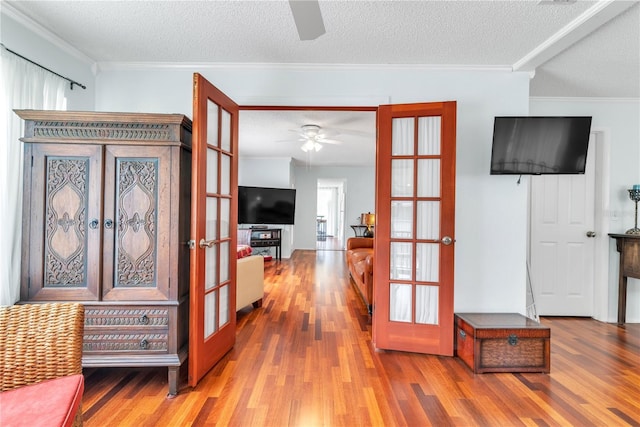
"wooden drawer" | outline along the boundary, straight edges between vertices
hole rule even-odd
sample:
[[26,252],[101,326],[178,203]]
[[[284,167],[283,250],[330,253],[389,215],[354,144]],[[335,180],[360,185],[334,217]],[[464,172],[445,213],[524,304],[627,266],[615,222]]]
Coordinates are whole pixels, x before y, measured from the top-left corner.
[[145,306],[136,306],[132,307],[126,306],[93,306],[87,305],[85,308],[85,329],[97,327],[137,327],[161,327],[166,328],[169,324],[169,307]]
[[169,336],[170,309],[166,307],[150,306],[93,306],[87,305],[85,309],[85,325],[83,345],[84,354],[111,352],[162,353],[168,352]]
[[455,354],[463,360],[475,373],[496,372],[550,372],[550,329],[522,315],[513,313],[461,313],[455,315]]
[[85,331],[83,342],[83,351],[86,355],[95,352],[122,352],[155,353],[160,352],[165,354],[168,350],[168,330],[161,332],[146,332],[146,331],[122,333],[116,330],[107,330],[103,331]]

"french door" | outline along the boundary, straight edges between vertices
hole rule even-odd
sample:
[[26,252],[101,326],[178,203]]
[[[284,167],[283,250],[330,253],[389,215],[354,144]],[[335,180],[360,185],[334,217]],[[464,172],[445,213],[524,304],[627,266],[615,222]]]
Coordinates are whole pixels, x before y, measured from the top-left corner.
[[379,107],[376,171],[376,206],[373,327],[373,341],[376,348],[453,356],[453,304],[454,254],[456,102],[442,102],[436,103],[388,105]]
[[234,346],[236,330],[235,303],[236,293],[236,266],[237,190],[238,106],[228,97],[196,72],[194,76],[192,165],[192,196],[190,286],[189,375],[189,385],[193,386]]

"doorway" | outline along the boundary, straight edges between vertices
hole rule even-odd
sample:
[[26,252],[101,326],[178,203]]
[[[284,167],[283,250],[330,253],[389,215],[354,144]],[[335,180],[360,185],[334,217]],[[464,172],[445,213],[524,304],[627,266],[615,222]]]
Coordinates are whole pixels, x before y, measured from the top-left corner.
[[345,189],[346,179],[318,179],[317,183],[316,226],[316,250],[344,250],[344,229],[345,207]]

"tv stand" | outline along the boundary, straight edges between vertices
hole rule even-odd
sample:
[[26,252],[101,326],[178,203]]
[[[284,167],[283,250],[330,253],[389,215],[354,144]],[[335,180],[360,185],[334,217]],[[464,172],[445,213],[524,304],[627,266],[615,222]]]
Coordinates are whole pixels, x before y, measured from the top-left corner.
[[281,230],[283,229],[278,228],[256,227],[251,227],[250,240],[250,247],[275,247],[276,255],[276,260],[281,260]]

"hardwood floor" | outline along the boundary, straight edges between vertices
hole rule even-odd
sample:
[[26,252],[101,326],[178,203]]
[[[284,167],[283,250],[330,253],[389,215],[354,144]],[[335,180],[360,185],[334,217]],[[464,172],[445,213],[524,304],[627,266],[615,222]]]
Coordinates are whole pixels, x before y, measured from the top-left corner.
[[340,251],[344,250],[345,246],[342,240],[338,238],[332,236],[328,236],[323,240],[316,240],[316,250],[320,251],[323,250],[329,250]]
[[542,426],[550,425],[603,426],[640,425],[640,324],[629,324],[623,327],[580,318],[543,318],[542,322],[551,328],[551,374],[474,374],[457,358],[373,350],[370,340],[370,322],[366,309],[351,285],[344,264],[344,253],[339,251],[296,251],[290,260],[266,262],[265,304],[259,309],[245,308],[238,313],[237,346],[193,389],[187,387],[183,377],[181,392],[173,399],[166,399],[167,385],[166,369],[135,369],[113,368],[85,369],[86,382],[83,403],[85,426],[194,426],[217,425],[252,426],[380,425],[437,426]]

